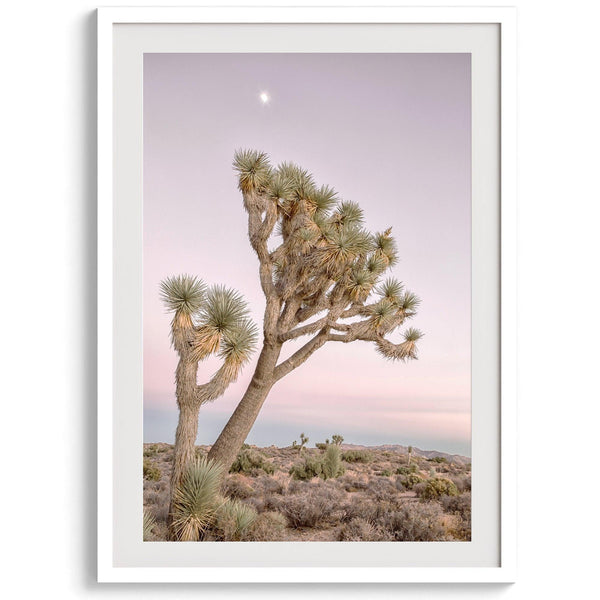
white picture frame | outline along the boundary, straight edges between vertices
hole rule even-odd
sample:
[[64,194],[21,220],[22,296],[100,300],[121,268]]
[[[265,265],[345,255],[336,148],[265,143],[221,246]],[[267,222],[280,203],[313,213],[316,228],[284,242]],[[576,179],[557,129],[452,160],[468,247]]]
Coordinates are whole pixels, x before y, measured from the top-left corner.
[[[477,582],[513,582],[516,575],[516,175],[516,12],[511,8],[319,7],[235,7],[208,6],[199,8],[102,8],[98,10],[98,582]],[[115,308],[122,299],[122,283],[115,274],[115,264],[123,261],[116,240],[120,229],[129,226],[120,217],[122,205],[115,212],[115,203],[123,192],[119,178],[115,176],[119,153],[136,151],[127,147],[115,151],[115,60],[114,31],[117,26],[127,24],[219,24],[351,24],[497,24],[500,33],[499,64],[499,164],[495,167],[499,174],[500,201],[496,217],[500,238],[500,262],[497,275],[500,281],[499,374],[501,388],[498,413],[499,445],[497,450],[499,502],[499,545],[497,566],[428,566],[426,561],[410,566],[363,567],[347,566],[232,566],[222,565],[200,566],[164,566],[155,562],[152,566],[124,566],[115,561],[115,513],[123,510],[118,502],[119,484],[115,472],[115,459],[141,472],[141,455],[133,457],[122,451],[121,436],[115,427],[115,395],[121,384],[114,374],[118,359],[115,342],[118,325]],[[164,42],[161,52],[177,51]],[[373,541],[355,547],[361,552]],[[138,515],[125,516],[141,520],[141,507]],[[134,232],[131,243],[140,242]]]

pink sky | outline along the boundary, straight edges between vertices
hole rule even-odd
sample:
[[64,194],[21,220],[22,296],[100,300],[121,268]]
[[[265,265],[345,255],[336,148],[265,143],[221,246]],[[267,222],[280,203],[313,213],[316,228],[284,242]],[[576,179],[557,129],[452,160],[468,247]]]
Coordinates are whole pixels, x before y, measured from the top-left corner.
[[[332,185],[343,199],[358,201],[365,210],[366,226],[374,232],[392,226],[399,248],[400,261],[391,273],[423,299],[418,316],[410,323],[423,331],[419,359],[407,364],[385,361],[369,343],[329,344],[274,387],[248,439],[249,443],[287,445],[303,431],[315,442],[340,432],[348,442],[366,444],[395,443],[470,455],[470,196],[470,55],[462,54],[146,54],[144,64],[144,440],[172,442],[177,415],[174,393],[175,355],[169,343],[169,318],[158,299],[159,280],[178,273],[194,273],[209,283],[223,283],[242,292],[250,304],[255,321],[261,325],[264,302],[257,276],[257,260],[247,242],[246,217],[231,165],[234,150],[244,147],[265,150],[275,163],[288,159],[313,172],[318,182]],[[198,443],[213,443],[244,391],[253,373],[254,360],[223,398],[201,409]],[[217,361],[202,362],[199,378],[204,381],[215,371]],[[265,90],[272,100],[263,106],[258,95]]]

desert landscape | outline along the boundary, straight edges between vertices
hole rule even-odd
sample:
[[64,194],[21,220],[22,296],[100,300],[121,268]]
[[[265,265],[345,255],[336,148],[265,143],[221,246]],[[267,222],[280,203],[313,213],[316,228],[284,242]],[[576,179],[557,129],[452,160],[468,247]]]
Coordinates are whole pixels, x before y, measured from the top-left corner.
[[[469,541],[471,534],[471,466],[469,458],[396,445],[369,447],[339,443],[340,436],[333,436],[337,443],[323,442],[312,449],[297,441],[285,448],[244,446],[227,475],[218,480],[213,499],[203,499],[209,509],[202,541]],[[144,444],[144,540],[165,542],[168,538],[169,485],[173,461],[173,446],[165,443]],[[207,456],[210,446],[196,446],[197,460],[201,462]]]

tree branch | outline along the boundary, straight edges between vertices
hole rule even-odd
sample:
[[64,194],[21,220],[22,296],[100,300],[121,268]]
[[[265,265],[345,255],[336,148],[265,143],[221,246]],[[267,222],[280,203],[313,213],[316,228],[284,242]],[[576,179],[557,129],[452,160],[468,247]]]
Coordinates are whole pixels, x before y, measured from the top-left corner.
[[328,334],[326,330],[322,330],[320,333],[310,340],[296,352],[286,360],[278,365],[274,371],[274,380],[277,381],[302,364],[317,350],[325,344],[328,340]]

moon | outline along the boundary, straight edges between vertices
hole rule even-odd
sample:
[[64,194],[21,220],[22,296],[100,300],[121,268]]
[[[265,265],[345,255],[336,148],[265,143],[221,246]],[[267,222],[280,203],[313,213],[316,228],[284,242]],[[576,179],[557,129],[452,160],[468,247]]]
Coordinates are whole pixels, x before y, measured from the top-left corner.
[[261,92],[259,96],[260,99],[263,104],[267,104],[270,100],[270,97],[268,93],[266,92]]

